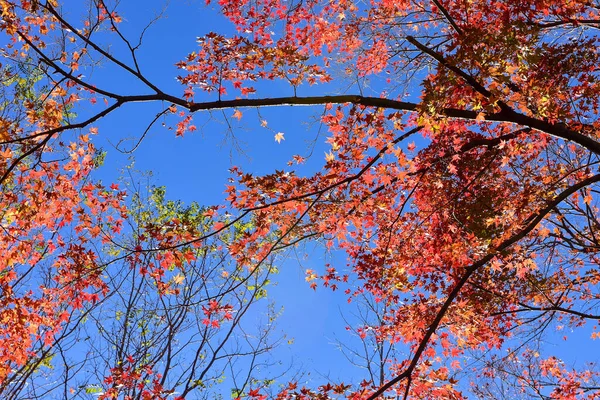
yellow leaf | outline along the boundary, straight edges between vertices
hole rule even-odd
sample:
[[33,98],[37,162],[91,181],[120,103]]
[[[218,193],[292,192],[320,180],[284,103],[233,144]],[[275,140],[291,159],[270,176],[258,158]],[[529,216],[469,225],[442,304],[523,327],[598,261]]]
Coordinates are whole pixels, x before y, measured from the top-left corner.
[[283,140],[285,140],[284,138],[284,134],[282,132],[278,132],[274,137],[276,142],[279,143]]
[[174,283],[179,285],[180,284],[185,280],[185,276],[181,274],[177,274],[177,275],[173,277],[173,281]]
[[519,67],[515,65],[509,65],[506,69],[509,74],[512,74],[518,71]]

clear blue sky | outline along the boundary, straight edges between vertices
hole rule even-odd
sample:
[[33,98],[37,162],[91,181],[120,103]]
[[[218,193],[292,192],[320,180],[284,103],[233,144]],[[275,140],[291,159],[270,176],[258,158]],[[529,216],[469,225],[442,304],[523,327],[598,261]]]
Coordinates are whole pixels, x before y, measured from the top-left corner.
[[[285,168],[292,155],[313,156],[308,164],[299,172],[305,174],[319,169],[324,161],[326,131],[319,132],[319,124],[310,122],[318,118],[320,108],[297,107],[293,108],[244,109],[241,121],[231,118],[232,110],[195,115],[194,123],[199,130],[180,139],[159,124],[152,128],[133,156],[137,170],[154,172],[154,185],[166,185],[168,199],[198,202],[205,205],[218,204],[224,201],[224,188],[232,165],[242,166],[246,171],[259,174]],[[304,280],[306,268],[322,272],[326,262],[334,262],[342,271],[346,263],[343,257],[328,258],[317,248],[304,261],[296,261],[292,255],[281,266],[276,285],[269,290],[269,297],[284,310],[278,322],[279,330],[294,342],[290,345],[283,344],[273,355],[294,368],[309,373],[302,382],[312,387],[325,383],[328,379],[358,382],[367,377],[363,370],[353,367],[335,345],[335,340],[341,340],[348,344],[352,339],[340,314],[340,308],[345,308],[345,316],[351,320],[352,306],[348,305],[346,295],[323,288],[313,291]],[[234,34],[230,24],[215,12],[214,7],[204,7],[201,2],[193,3],[173,1],[163,15],[147,32],[138,55],[142,71],[162,89],[176,95],[181,95],[184,88],[174,79],[179,72],[173,65],[197,48],[196,38],[211,31]],[[118,170],[131,162],[128,155],[120,154],[112,147],[120,138],[131,137],[131,141],[121,143],[123,148],[130,149],[160,108],[158,104],[136,105],[124,107],[98,124],[99,132],[96,143],[108,152],[104,165],[96,175],[106,182],[118,179]],[[143,26],[164,6],[162,1],[146,2],[122,2],[120,9],[125,21],[120,25],[128,38],[135,40]],[[125,74],[115,74],[114,68],[100,65],[89,78],[96,83],[138,94],[145,89],[140,86],[128,86],[136,80]],[[257,93],[262,97],[293,96],[292,88],[283,83],[275,83]],[[199,95],[195,101],[216,101],[215,95]],[[119,43],[113,42],[112,49],[115,54],[126,55]],[[279,144],[273,139],[276,132],[283,132],[286,138]],[[318,87],[321,93],[333,92],[335,87]],[[310,88],[300,87],[297,94],[307,94]],[[235,129],[230,130],[224,122],[224,115]],[[260,127],[261,118],[268,121],[268,128]],[[227,395],[230,388],[225,385],[222,392]]]

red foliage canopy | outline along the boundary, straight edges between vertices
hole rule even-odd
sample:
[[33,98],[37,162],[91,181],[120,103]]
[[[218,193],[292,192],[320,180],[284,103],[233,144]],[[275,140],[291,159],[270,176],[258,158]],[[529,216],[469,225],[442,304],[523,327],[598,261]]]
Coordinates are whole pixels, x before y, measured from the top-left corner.
[[[228,251],[238,265],[253,271],[278,250],[305,240],[319,240],[346,251],[351,272],[361,284],[351,288],[344,273],[331,268],[322,274],[325,285],[343,285],[350,297],[367,291],[387,306],[379,325],[367,327],[379,340],[407,344],[409,353],[387,365],[392,378],[380,386],[370,381],[359,387],[326,385],[314,390],[289,385],[278,397],[327,398],[328,394],[373,399],[385,394],[416,398],[461,398],[464,387],[457,378],[467,370],[466,355],[477,356],[475,367],[481,386],[471,389],[482,396],[503,396],[486,383],[510,378],[517,392],[564,399],[600,396],[597,369],[571,369],[557,358],[538,353],[533,346],[511,347],[518,338],[538,337],[551,322],[576,328],[599,319],[598,158],[600,154],[598,104],[600,92],[598,54],[599,5],[586,0],[445,0],[343,1],[221,0],[218,5],[240,34],[231,38],[214,32],[198,40],[198,48],[176,65],[181,69],[182,96],[167,94],[140,73],[140,69],[114,57],[95,41],[93,33],[104,25],[119,33],[120,16],[101,0],[92,1],[95,12],[79,29],[66,20],[59,1],[0,1],[3,32],[11,39],[3,54],[13,60],[40,60],[52,85],[42,98],[25,99],[1,120],[2,224],[0,334],[0,382],[29,361],[33,340],[43,340],[49,347],[72,311],[110,291],[96,269],[97,255],[88,244],[118,231],[124,211],[121,193],[86,182],[94,151],[86,134],[70,145],[59,140],[66,132],[87,127],[129,102],[165,101],[164,114],[179,112],[178,136],[195,129],[191,114],[205,110],[236,108],[235,118],[242,118],[239,107],[321,105],[331,147],[321,171],[310,176],[296,175],[292,169],[258,177],[234,167],[234,184],[228,187],[228,203],[206,214],[215,219],[214,232],[197,236],[161,238],[163,251],[201,242],[241,221],[251,220],[253,226],[231,240]],[[129,73],[150,92],[137,95],[120,94],[101,88],[77,73],[83,56],[92,54]],[[95,115],[74,124],[62,117],[79,99],[102,97]],[[328,83],[350,91],[338,95],[296,97],[298,85]],[[284,79],[295,91],[291,97],[261,97],[258,82]],[[50,282],[39,288],[28,288],[26,277],[51,258]],[[373,97],[357,92],[368,78],[376,89]],[[229,313],[229,306],[210,303],[206,312]],[[138,247],[129,251],[132,258],[157,249]],[[65,242],[60,228],[69,225],[75,233]],[[235,215],[234,219],[219,219],[223,209]],[[248,398],[262,398],[260,390],[248,391]],[[54,154],[65,154],[66,160],[51,161]],[[63,37],[60,48],[49,38]],[[305,161],[297,156],[291,164]]]

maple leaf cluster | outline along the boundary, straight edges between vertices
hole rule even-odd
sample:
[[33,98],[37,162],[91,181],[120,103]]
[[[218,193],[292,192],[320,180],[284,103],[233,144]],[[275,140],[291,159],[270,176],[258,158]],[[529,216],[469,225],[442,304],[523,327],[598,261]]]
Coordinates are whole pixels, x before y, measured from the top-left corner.
[[[449,360],[455,373],[462,370],[461,358],[468,352],[486,353],[502,347],[527,329],[517,329],[529,321],[566,321],[580,327],[589,316],[593,322],[597,289],[594,228],[598,222],[592,186],[599,180],[594,167],[598,156],[597,49],[598,10],[582,2],[527,3],[507,1],[455,2],[379,2],[362,9],[350,2],[322,5],[302,3],[288,8],[285,18],[271,17],[267,23],[255,9],[285,6],[267,2],[248,5],[233,16],[225,7],[224,11],[240,29],[283,25],[283,41],[302,53],[320,58],[322,65],[340,64],[351,75],[373,79],[385,72],[388,86],[382,94],[389,102],[346,97],[338,107],[327,106],[321,121],[328,127],[330,148],[323,171],[305,178],[287,170],[259,178],[234,169],[239,184],[230,188],[229,204],[240,211],[256,210],[256,227],[282,232],[282,242],[293,243],[305,237],[319,237],[327,246],[346,250],[351,271],[362,280],[359,290],[346,289],[346,294],[357,295],[367,291],[388,305],[379,325],[364,327],[375,330],[380,340],[407,343],[412,351],[407,364],[399,364],[396,377],[366,397],[373,398],[394,387],[405,396],[440,398],[460,396],[445,360]],[[566,397],[587,391],[574,377],[554,384],[553,396]],[[403,91],[410,92],[419,79],[422,89],[418,105],[402,102]],[[415,145],[406,142],[419,133],[422,150],[415,154]],[[597,371],[586,371],[585,383],[596,378]],[[576,281],[578,295],[564,296]],[[273,37],[263,33],[260,40],[267,44]],[[533,379],[521,378],[533,387],[540,384]],[[568,28],[578,32],[578,37],[567,34]],[[555,28],[565,36],[553,37]],[[326,37],[326,44],[312,39]],[[311,285],[318,275],[311,271]]]

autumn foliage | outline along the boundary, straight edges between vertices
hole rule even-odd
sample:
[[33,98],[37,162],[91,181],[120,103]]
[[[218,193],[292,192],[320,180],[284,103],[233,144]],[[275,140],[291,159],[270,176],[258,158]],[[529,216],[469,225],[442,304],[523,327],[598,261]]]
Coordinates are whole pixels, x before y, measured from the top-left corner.
[[[98,319],[121,291],[153,293],[143,304],[164,304],[140,321],[156,321],[157,341],[164,344],[164,353],[145,357],[143,340],[133,346],[134,333],[119,343],[97,386],[102,398],[195,398],[195,390],[208,390],[197,363],[175,377],[164,365],[170,342],[179,329],[177,309],[196,316],[205,341],[230,337],[247,307],[261,297],[277,253],[311,240],[347,256],[347,265],[327,265],[306,275],[310,285],[331,287],[352,302],[366,295],[380,306],[378,320],[353,327],[362,339],[404,348],[385,360],[382,381],[326,382],[316,388],[285,381],[275,393],[255,379],[234,395],[240,398],[400,398],[600,398],[599,369],[593,364],[571,364],[543,346],[545,336],[558,337],[557,330],[582,332],[596,346],[600,300],[598,183],[600,70],[599,53],[600,5],[584,0],[402,0],[346,1],[220,0],[215,6],[238,33],[234,36],[216,32],[205,35],[177,61],[179,92],[170,94],[143,74],[136,58],[136,49],[121,32],[124,20],[117,7],[102,0],[90,0],[84,20],[71,14],[61,1],[0,0],[4,97],[0,119],[0,249],[0,397],[22,398],[44,364],[66,365],[67,360],[49,360],[49,354],[65,354],[64,343],[80,343],[79,328],[86,314]],[[93,143],[102,134],[94,125],[132,103],[160,103],[163,116],[178,137],[196,131],[195,112],[229,109],[225,114],[244,123],[245,108],[311,106],[327,133],[325,157],[295,155],[284,169],[260,177],[233,165],[225,204],[190,208],[166,201],[162,192],[148,195],[145,202],[117,184],[105,186],[93,179],[100,156]],[[97,61],[124,73],[142,90],[134,93],[106,88],[87,73]],[[108,51],[110,39],[126,41],[130,51],[127,57]],[[92,395],[78,389],[67,377],[63,386],[74,396]],[[251,348],[258,355],[270,347],[262,341]],[[112,275],[115,263],[131,273]],[[305,173],[305,164],[321,168],[317,173]],[[234,297],[240,287],[249,291],[249,297]],[[186,284],[206,293],[199,300]],[[283,147],[286,138],[278,131],[274,139]],[[286,93],[263,89],[285,85]],[[131,296],[128,311],[141,299]]]

